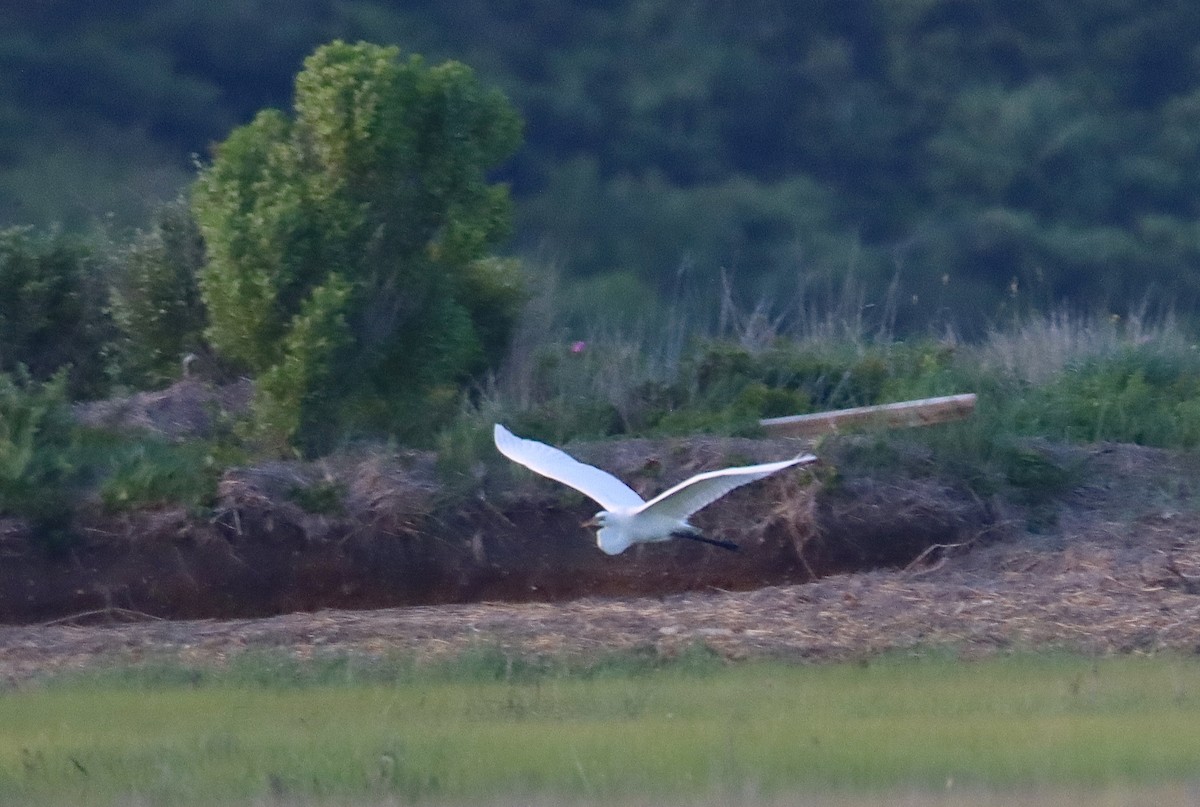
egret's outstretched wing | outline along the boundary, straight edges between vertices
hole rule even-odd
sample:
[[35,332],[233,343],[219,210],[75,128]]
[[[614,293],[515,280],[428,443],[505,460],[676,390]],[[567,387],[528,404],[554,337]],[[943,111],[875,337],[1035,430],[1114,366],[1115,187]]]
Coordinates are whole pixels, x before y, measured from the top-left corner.
[[494,426],[494,439],[497,449],[507,458],[540,474],[569,486],[595,500],[606,510],[640,508],[645,502],[635,491],[614,476],[598,468],[579,462],[561,450],[536,441],[518,437],[499,424]]
[[689,516],[738,487],[795,465],[806,464],[816,461],[816,455],[806,454],[787,460],[750,466],[728,468],[699,474],[671,488],[648,502],[641,512],[652,512],[657,516],[686,520]]

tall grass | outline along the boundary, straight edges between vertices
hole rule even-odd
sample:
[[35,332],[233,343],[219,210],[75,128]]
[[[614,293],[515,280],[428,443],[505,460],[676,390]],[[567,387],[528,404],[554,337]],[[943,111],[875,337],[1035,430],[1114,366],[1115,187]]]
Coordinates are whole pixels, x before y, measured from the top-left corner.
[[760,435],[760,418],[969,392],[979,394],[975,415],[967,421],[933,428],[870,434],[867,445],[838,438],[825,441],[818,449],[840,471],[874,473],[890,465],[903,465],[904,474],[936,475],[985,495],[998,494],[1047,511],[1033,520],[1053,519],[1054,500],[1080,481],[1081,464],[1062,461],[1053,444],[1086,444],[1109,441],[1188,450],[1200,444],[1200,340],[1189,324],[1170,317],[1086,315],[1063,312],[1010,316],[977,341],[964,341],[951,332],[902,339],[889,327],[903,294],[896,284],[872,304],[848,282],[840,293],[824,292],[824,308],[803,297],[777,305],[740,306],[726,293],[715,325],[703,315],[689,316],[687,293],[663,307],[656,321],[626,321],[621,329],[601,327],[608,302],[598,298],[595,319],[565,316],[553,283],[533,304],[508,363],[470,401],[439,441],[445,463],[462,486],[474,485],[480,463],[497,460],[490,443],[491,423],[502,421],[520,433],[555,443],[620,436]]
[[1193,659],[1023,656],[966,664],[936,655],[812,667],[759,663],[728,667],[611,668],[592,675],[557,667],[480,676],[473,661],[463,670],[407,668],[389,680],[377,673],[358,679],[351,668],[298,685],[294,676],[268,672],[257,679],[208,673],[186,680],[75,682],[7,693],[0,698],[0,802],[17,804],[114,804],[133,796],[161,805],[243,803],[270,795],[340,803],[349,798],[468,800],[546,796],[594,799],[669,798],[821,791],[853,792],[940,788],[948,781],[988,788],[1125,785],[1189,780],[1200,761],[1200,666]]
[[[528,307],[504,365],[465,395],[458,416],[433,439],[449,494],[469,493],[478,487],[480,462],[497,460],[490,439],[491,423],[504,422],[518,432],[554,443],[618,436],[758,435],[760,418],[966,392],[979,393],[977,414],[970,422],[880,440],[915,443],[936,454],[934,464],[993,489],[996,477],[1034,489],[1058,473],[1028,448],[1030,438],[1079,443],[1114,441],[1188,449],[1200,444],[1200,349],[1187,325],[1173,319],[1060,313],[1011,318],[978,341],[966,342],[949,333],[902,339],[890,328],[903,295],[897,282],[873,302],[851,280],[809,296],[802,287],[794,299],[743,305],[734,299],[729,282],[716,295],[682,287],[663,305],[642,301],[631,312],[616,312],[638,290],[602,284],[563,290],[551,271]],[[222,467],[250,453],[234,444],[186,445],[85,433],[66,427],[10,435],[0,428],[0,512],[31,512],[53,486],[34,481],[45,475],[73,496],[97,495],[110,510],[181,502],[199,509],[211,502]],[[47,545],[69,541],[69,529],[45,516]],[[9,385],[17,403],[33,394]],[[40,509],[57,515],[69,509],[55,504]],[[71,438],[54,444],[52,430]]]
[[[1077,442],[1114,441],[1187,448],[1200,444],[1200,339],[1186,325],[1171,317],[1080,315],[1064,311],[1011,318],[978,341],[966,342],[949,333],[900,339],[889,327],[900,291],[895,285],[874,304],[848,280],[839,293],[824,292],[822,308],[802,296],[782,304],[739,306],[727,283],[714,324],[683,291],[657,311],[657,318],[622,322],[619,327],[603,325],[616,303],[600,297],[590,319],[569,305],[565,311],[557,283],[549,283],[531,306],[507,364],[475,398],[460,422],[504,419],[544,439],[562,443],[572,438],[617,435],[691,434],[696,432],[753,433],[758,418],[973,391],[979,393],[981,420],[993,434]],[[864,308],[884,309],[868,318]]]

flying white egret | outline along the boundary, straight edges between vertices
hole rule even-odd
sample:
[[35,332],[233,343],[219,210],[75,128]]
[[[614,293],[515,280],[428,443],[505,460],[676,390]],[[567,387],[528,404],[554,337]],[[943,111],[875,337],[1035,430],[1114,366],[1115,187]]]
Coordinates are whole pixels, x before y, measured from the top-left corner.
[[579,462],[561,450],[537,441],[518,437],[499,424],[494,426],[494,439],[497,449],[510,460],[577,490],[597,502],[604,508],[583,526],[598,528],[597,543],[602,551],[613,556],[636,543],[665,541],[674,538],[686,538],[734,550],[739,547],[733,542],[705,537],[686,520],[689,516],[738,487],[790,467],[814,462],[817,458],[811,454],[800,455],[788,460],[742,467],[735,467],[698,474],[648,501],[616,477],[598,468]]

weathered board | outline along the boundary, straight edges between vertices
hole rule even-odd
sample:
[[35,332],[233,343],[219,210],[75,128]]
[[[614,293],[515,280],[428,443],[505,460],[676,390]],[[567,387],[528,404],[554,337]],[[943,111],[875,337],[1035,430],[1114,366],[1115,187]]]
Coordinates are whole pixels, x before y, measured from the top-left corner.
[[812,437],[838,432],[848,428],[873,427],[893,428],[922,426],[964,419],[973,413],[977,397],[974,393],[963,394],[809,414],[762,419],[760,424],[769,436]]

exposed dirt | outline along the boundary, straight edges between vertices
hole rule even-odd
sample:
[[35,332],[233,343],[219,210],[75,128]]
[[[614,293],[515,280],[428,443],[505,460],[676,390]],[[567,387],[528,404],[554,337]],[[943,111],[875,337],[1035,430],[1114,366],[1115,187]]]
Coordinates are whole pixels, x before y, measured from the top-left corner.
[[[497,646],[515,654],[583,654],[632,648],[668,656],[698,641],[729,657],[857,658],[891,649],[950,644],[966,656],[1017,647],[1061,646],[1088,652],[1200,651],[1200,511],[1193,504],[1200,464],[1188,455],[1122,446],[1100,446],[1064,458],[1079,469],[1079,487],[1039,516],[975,499],[965,488],[932,479],[855,476],[813,483],[805,475],[781,476],[743,489],[701,514],[700,527],[744,545],[738,554],[684,541],[640,547],[614,559],[601,554],[578,525],[594,508],[581,498],[502,466],[476,469],[469,496],[444,499],[430,457],[417,454],[346,457],[317,465],[285,463],[227,474],[214,518],[168,510],[115,517],[92,514],[83,544],[59,559],[33,549],[21,523],[0,521],[0,619],[14,624],[0,628],[0,677],[15,681],[65,667],[166,656],[194,663],[218,663],[246,650],[283,648],[301,658],[320,653],[451,655],[476,645]],[[791,442],[701,439],[684,441],[631,441],[575,447],[575,454],[617,472],[648,494],[708,466],[786,457],[797,449]],[[307,512],[296,503],[298,490],[320,490],[322,485],[340,490],[344,512],[324,515]]]
[[[716,588],[741,590],[809,580],[844,571],[906,564],[932,545],[974,543],[995,531],[996,510],[961,486],[930,478],[898,482],[859,476],[833,479],[831,469],[782,473],[737,491],[697,516],[697,527],[742,545],[738,553],[683,540],[636,548],[614,558],[602,554],[581,525],[598,508],[583,496],[514,466],[488,447],[482,460],[453,473],[438,469],[433,454],[370,448],[313,463],[277,462],[225,472],[214,509],[200,514],[178,507],[107,514],[98,501],[83,505],[75,521],[78,540],[57,554],[48,554],[27,523],[0,519],[0,623],[41,622],[94,611],[140,613],[162,618],[225,618],[274,615],[325,608],[359,609],[497,600],[514,602],[673,593]],[[789,457],[806,447],[794,440],[699,439],[609,441],[571,447],[578,456],[617,473],[648,497],[703,469]],[[249,399],[244,385],[215,390],[188,379],[164,391],[81,407],[76,415],[87,423],[121,429],[144,429],[175,440],[210,434]]]

